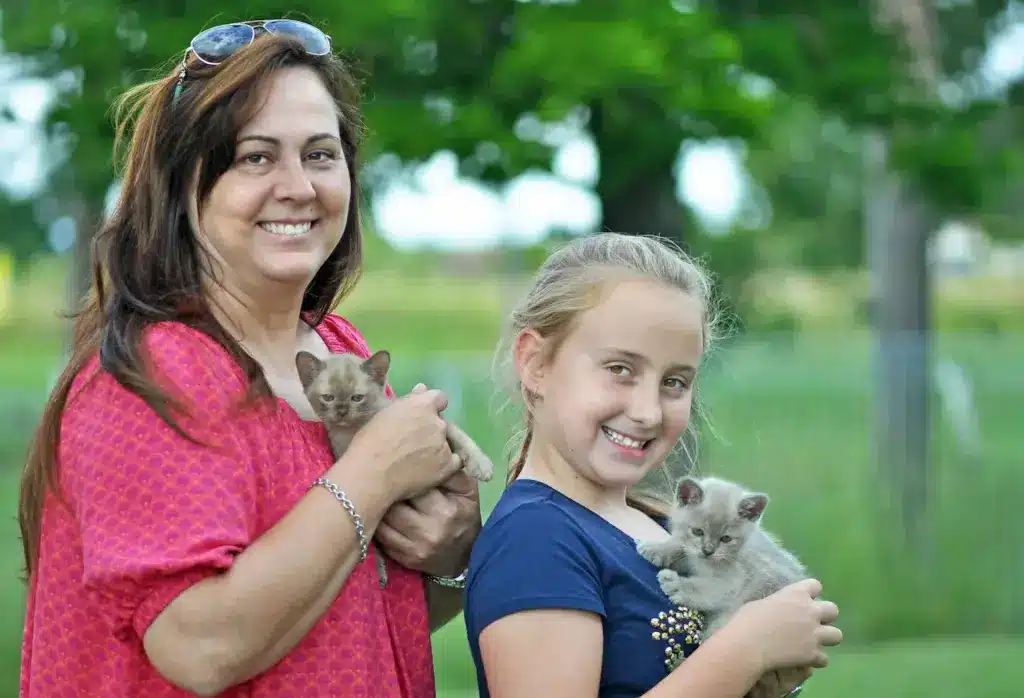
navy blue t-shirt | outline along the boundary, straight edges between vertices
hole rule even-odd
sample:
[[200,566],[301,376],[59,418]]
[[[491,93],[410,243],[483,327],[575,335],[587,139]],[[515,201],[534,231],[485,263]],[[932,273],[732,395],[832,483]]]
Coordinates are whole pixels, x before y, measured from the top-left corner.
[[700,639],[701,619],[695,612],[674,606],[659,587],[656,568],[638,554],[632,538],[606,520],[543,483],[520,478],[507,487],[476,540],[471,557],[464,603],[468,638],[477,673],[480,698],[490,698],[479,652],[479,636],[486,626],[504,616],[529,609],[573,609],[593,612],[602,617],[604,642],[599,698],[634,698],[654,688],[682,658],[692,653]]

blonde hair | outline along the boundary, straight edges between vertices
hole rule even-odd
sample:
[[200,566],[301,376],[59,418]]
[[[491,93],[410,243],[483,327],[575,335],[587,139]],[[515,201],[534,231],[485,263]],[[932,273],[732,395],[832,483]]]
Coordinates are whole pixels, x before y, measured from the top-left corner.
[[[580,315],[595,306],[608,283],[626,278],[637,277],[659,281],[689,294],[699,303],[702,310],[702,341],[705,355],[715,340],[717,319],[714,312],[710,275],[700,263],[668,240],[652,236],[600,233],[575,239],[552,253],[535,274],[531,288],[511,314],[505,334],[495,357],[497,363],[504,364],[505,382],[511,399],[524,411],[522,427],[509,443],[519,440],[518,454],[508,467],[507,484],[513,482],[521,473],[533,434],[531,398],[520,382],[512,364],[512,348],[517,336],[525,329],[533,329],[546,339],[547,360],[551,360],[574,327]],[[628,494],[629,503],[653,516],[664,516],[672,502],[673,479],[663,466],[651,474],[661,478],[660,486],[647,480]],[[679,443],[691,464],[697,455],[687,450],[681,438]],[[697,417],[704,418],[703,410],[695,395],[694,412]],[[687,430],[694,430],[695,419]]]

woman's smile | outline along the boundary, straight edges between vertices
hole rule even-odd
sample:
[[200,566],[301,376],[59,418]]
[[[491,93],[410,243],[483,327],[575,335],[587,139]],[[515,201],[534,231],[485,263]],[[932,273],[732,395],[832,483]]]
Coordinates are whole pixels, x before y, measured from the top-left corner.
[[317,219],[308,219],[306,220],[296,220],[264,221],[257,224],[263,229],[275,235],[292,238],[298,238],[308,235],[317,222]]

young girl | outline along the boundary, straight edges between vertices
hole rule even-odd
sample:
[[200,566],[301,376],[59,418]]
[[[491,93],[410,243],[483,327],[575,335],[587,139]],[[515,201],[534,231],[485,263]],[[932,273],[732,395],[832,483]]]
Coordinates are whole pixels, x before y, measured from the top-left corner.
[[[510,482],[474,545],[466,588],[465,620],[482,698],[638,697],[741,698],[764,674],[788,667],[824,667],[828,660],[822,648],[839,644],[842,633],[831,624],[839,614],[835,604],[817,599],[822,585],[813,579],[792,585],[766,599],[746,605],[727,626],[701,645],[702,616],[688,608],[674,607],[660,589],[655,568],[636,552],[636,540],[668,537],[663,518],[669,503],[639,498],[630,491],[649,473],[659,468],[690,424],[692,393],[699,366],[712,338],[709,280],[703,271],[683,253],[654,238],[601,233],[576,240],[551,256],[539,271],[532,290],[511,317],[510,350],[517,386],[525,402],[526,430],[521,454],[508,473]],[[779,698],[797,687],[779,686]]]

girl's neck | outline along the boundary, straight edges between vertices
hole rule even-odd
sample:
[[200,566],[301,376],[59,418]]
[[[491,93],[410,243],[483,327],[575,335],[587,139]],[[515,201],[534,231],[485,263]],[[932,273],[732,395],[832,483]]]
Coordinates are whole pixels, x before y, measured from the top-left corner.
[[626,497],[626,489],[621,487],[609,488],[586,478],[561,457],[555,448],[534,441],[528,449],[524,465],[519,477],[539,481],[594,512],[601,513],[629,509]]

